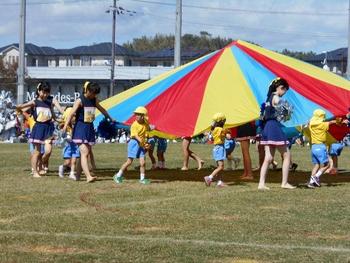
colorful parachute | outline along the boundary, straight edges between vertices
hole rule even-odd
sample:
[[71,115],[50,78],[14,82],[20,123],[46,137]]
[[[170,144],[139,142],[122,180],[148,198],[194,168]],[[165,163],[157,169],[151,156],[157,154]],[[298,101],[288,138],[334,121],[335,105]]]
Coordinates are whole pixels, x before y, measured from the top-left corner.
[[[232,43],[226,47],[182,66],[105,100],[101,103],[113,117],[119,121],[128,124],[132,122],[133,110],[138,106],[144,106],[148,109],[150,123],[154,124],[157,131],[168,137],[192,136],[201,133],[209,128],[212,116],[217,112],[223,112],[227,118],[227,125],[233,127],[257,119],[260,111],[260,106],[266,99],[267,90],[270,83],[274,78],[279,77],[285,78],[290,83],[290,89],[284,97],[294,108],[292,119],[285,123],[285,127],[294,127],[298,125],[307,123],[315,109],[319,108],[325,110],[327,118],[343,115],[347,112],[350,105],[350,82],[341,77],[309,64],[240,40]],[[95,125],[101,120],[102,116],[98,115],[95,121]]]

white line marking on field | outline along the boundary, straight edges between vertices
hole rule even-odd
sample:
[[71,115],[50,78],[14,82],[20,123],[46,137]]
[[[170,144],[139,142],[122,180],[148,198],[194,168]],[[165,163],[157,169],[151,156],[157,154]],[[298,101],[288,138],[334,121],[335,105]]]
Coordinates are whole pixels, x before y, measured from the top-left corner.
[[76,238],[81,239],[81,238],[97,240],[103,239],[118,240],[139,241],[146,242],[144,241],[153,242],[172,243],[183,244],[187,244],[217,246],[231,246],[250,247],[254,248],[275,249],[296,250],[294,249],[311,250],[321,251],[328,252],[337,252],[350,253],[350,248],[340,247],[314,246],[281,245],[267,244],[247,243],[227,241],[202,240],[188,239],[178,239],[158,237],[127,236],[125,235],[94,235],[90,234],[70,233],[53,233],[45,232],[23,231],[9,230],[7,231],[0,231],[0,235],[16,235],[39,236],[52,236],[57,237]]

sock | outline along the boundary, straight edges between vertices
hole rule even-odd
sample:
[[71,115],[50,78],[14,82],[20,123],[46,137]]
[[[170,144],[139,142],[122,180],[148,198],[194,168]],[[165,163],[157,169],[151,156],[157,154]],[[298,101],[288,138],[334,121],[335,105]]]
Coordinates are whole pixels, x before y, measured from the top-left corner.
[[162,161],[158,161],[158,167],[161,168],[162,168]]
[[152,163],[152,168],[156,168],[156,163]]
[[213,180],[213,175],[209,175],[210,180]]
[[162,161],[162,167],[160,168],[165,168],[165,161]]
[[141,181],[145,179],[145,174],[141,173],[140,175],[140,179]]
[[117,174],[117,177],[121,177],[123,174],[122,170],[119,170]]
[[317,176],[318,180],[322,174],[322,171],[318,171],[315,175],[316,178]]

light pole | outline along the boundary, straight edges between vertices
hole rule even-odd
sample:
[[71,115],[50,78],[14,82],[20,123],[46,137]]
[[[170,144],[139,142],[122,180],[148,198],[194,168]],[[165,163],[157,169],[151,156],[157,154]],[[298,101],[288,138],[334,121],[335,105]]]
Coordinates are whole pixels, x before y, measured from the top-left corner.
[[180,66],[181,64],[181,39],[182,19],[182,0],[177,0],[176,3],[176,19],[175,38],[174,57],[174,66],[175,68]]
[[350,79],[350,0],[349,1],[348,18],[348,45],[347,60],[347,64],[346,75],[347,79]]
[[18,81],[17,86],[17,103],[19,104],[23,103],[24,99],[24,94],[25,72],[25,43],[26,21],[26,0],[21,0],[20,21],[20,26],[19,47],[19,63],[17,73],[17,77]]
[[112,41],[111,60],[111,73],[110,82],[109,97],[112,97],[114,92],[114,79],[115,61],[115,40],[116,22],[116,0],[114,0],[112,12],[113,12],[113,16],[112,33]]
[[116,5],[116,0],[113,0],[113,6],[109,6],[111,7],[105,12],[109,14],[112,10],[112,18],[113,16],[112,23],[112,37],[111,58],[111,69],[110,82],[109,93],[109,97],[112,97],[114,93],[115,75],[115,49],[116,43],[115,39],[116,33],[116,15],[129,14],[127,15],[132,16],[137,12],[125,9],[122,7]]

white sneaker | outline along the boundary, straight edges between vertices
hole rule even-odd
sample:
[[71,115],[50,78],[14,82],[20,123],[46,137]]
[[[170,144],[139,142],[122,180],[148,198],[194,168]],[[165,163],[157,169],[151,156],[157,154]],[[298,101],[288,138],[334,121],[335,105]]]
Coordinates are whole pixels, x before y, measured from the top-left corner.
[[58,169],[58,174],[60,178],[64,178],[64,166],[62,165],[60,165]]
[[77,177],[74,173],[70,173],[68,178],[75,181],[78,181]]

